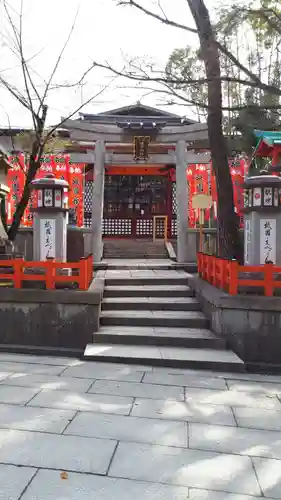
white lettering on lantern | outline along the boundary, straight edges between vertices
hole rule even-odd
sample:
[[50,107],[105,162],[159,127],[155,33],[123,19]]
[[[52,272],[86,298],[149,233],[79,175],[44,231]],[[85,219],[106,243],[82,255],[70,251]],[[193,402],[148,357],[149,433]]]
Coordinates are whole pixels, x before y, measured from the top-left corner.
[[53,193],[52,189],[44,189],[44,206],[47,207],[52,207],[53,205]]
[[272,188],[270,187],[265,187],[264,190],[264,206],[272,206],[273,204],[273,199]]

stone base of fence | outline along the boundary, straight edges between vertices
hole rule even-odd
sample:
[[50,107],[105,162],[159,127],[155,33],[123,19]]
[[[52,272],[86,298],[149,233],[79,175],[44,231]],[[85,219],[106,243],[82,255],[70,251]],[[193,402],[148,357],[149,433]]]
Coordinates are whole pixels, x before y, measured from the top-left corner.
[[195,276],[188,281],[193,288],[205,314],[209,318],[212,331],[226,340],[227,346],[235,352],[245,362],[247,367],[253,369],[257,368],[258,370],[263,368],[267,371],[281,371],[281,297],[268,297],[253,295],[240,295],[232,296],[217,288],[197,276]]
[[17,348],[20,353],[25,345],[27,350],[38,352],[39,347],[44,352],[55,350],[56,354],[69,350],[78,354],[83,352],[87,344],[93,341],[93,334],[99,329],[100,311],[103,292],[103,281],[97,279],[92,282],[88,291],[62,290],[35,290],[4,288],[0,289],[0,350],[4,350],[6,346],[14,346],[13,351]]

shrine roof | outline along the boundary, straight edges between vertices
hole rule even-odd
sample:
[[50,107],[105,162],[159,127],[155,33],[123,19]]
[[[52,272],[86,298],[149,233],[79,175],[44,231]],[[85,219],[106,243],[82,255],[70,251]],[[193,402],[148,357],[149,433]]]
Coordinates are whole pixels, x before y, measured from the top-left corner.
[[139,102],[135,104],[99,113],[98,115],[101,116],[111,115],[118,116],[129,116],[127,115],[136,116],[147,116],[170,117],[179,118],[179,116],[175,114],[165,111],[152,107],[144,105]]
[[254,136],[258,139],[258,143],[254,152],[254,156],[271,156],[273,149],[278,146],[281,147],[281,131],[264,131],[254,130]]
[[126,129],[138,129],[142,128],[147,129],[161,129],[168,125],[186,125],[196,123],[195,121],[188,118],[182,118],[181,116],[141,104],[138,101],[136,104],[115,109],[95,114],[80,113],[80,119],[86,121],[105,124],[113,124]]

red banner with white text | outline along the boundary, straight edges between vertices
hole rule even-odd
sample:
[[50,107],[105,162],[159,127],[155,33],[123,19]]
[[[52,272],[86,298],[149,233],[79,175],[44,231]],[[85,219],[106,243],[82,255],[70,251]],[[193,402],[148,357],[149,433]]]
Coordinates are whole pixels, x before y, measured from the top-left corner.
[[[41,161],[41,166],[36,175],[36,179],[42,178],[49,174],[53,174],[58,179],[66,180],[69,184],[70,190],[67,195],[68,197],[68,204],[70,211],[73,215],[72,219],[79,228],[83,226],[84,203],[83,194],[84,176],[85,164],[71,164],[69,155],[45,155]],[[10,158],[13,167],[8,170],[8,184],[10,191],[8,198],[8,224],[12,223],[12,218],[23,191],[25,180],[25,174],[28,168],[28,161],[24,163],[24,154],[19,156]],[[25,226],[32,226],[33,222],[32,205],[35,200],[36,193],[33,191],[24,215],[22,223]]]

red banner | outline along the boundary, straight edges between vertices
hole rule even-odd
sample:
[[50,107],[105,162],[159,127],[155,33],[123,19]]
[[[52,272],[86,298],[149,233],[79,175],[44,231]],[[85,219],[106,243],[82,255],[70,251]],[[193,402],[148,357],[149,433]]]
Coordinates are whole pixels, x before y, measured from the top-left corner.
[[[210,194],[210,185],[209,181],[210,173],[209,174],[210,167],[209,165],[197,164],[189,164],[187,170],[187,176],[189,188],[189,197],[188,201],[189,205],[189,228],[196,228],[196,222],[199,221],[199,215],[198,211],[193,209],[192,204],[193,196],[200,193],[205,194]],[[208,221],[210,217],[210,210],[205,210],[204,214],[205,216],[205,220]]]
[[[188,201],[189,207],[188,211],[189,223],[189,228],[195,228],[198,221],[199,215],[192,207],[192,200],[194,195],[200,193],[212,195],[213,205],[211,210],[205,210],[204,214],[205,218],[205,222],[209,221],[212,216],[215,220],[217,217],[217,194],[216,181],[214,173],[212,170],[212,165],[195,164],[193,165],[188,165],[187,172],[187,177],[189,189],[189,197]],[[247,162],[243,159],[236,159],[238,160],[229,159],[229,164],[230,172],[233,184],[233,191],[235,210],[240,218],[240,225],[243,226],[243,214],[242,210],[244,206],[244,192],[243,185],[244,179],[247,174]]]
[[84,220],[84,203],[80,203],[83,198],[83,183],[84,175],[83,177],[84,170],[84,166],[80,164],[69,164],[69,173],[68,180],[70,188],[69,195],[69,205],[74,224],[78,227],[82,227]]
[[[237,214],[240,218],[240,222],[241,228],[243,225],[243,214],[242,210],[244,206],[244,192],[243,185],[245,176],[247,173],[247,162],[243,159],[239,159],[235,160],[229,159],[229,167],[233,185],[233,193],[235,210]],[[211,193],[213,201],[214,211],[214,216],[216,219],[217,193],[215,174],[211,172]]]
[[195,175],[194,175],[196,167],[196,165],[188,165],[187,174],[188,184],[189,188],[188,205],[188,227],[193,228],[197,227],[196,226],[196,216],[195,212],[192,207],[192,200],[194,195],[196,191]]
[[8,159],[13,168],[9,168],[7,175],[7,180],[8,186],[10,190],[7,197],[7,223],[11,225],[13,215],[20,200],[23,192],[25,181],[25,175],[24,156],[20,155],[17,157],[9,157]]
[[[40,179],[44,177],[49,174],[53,174],[53,166],[51,156],[47,155],[41,159],[41,166],[39,170],[37,171],[35,179]],[[32,206],[37,206],[37,191],[32,190],[30,198],[27,207],[25,211],[24,220],[24,225],[27,226],[32,227],[33,223],[33,214],[31,210]],[[27,167],[28,169],[28,165],[27,163]]]
[[[74,219],[78,227],[83,226],[84,202],[83,193],[84,171],[85,164],[71,165],[69,155],[45,155],[41,161],[41,166],[36,175],[36,179],[42,178],[49,174],[53,174],[58,179],[66,180],[69,184],[70,190],[68,194],[68,204],[70,212],[74,213]],[[14,165],[13,168],[8,170],[8,185],[11,191],[8,197],[8,224],[10,224],[16,207],[23,191],[25,180],[25,172],[28,167],[28,162],[25,166],[23,154],[18,157],[12,157],[10,162]],[[33,216],[31,209],[34,202],[36,206],[35,191],[33,191],[22,221],[23,225],[28,226],[32,226],[33,222]]]

